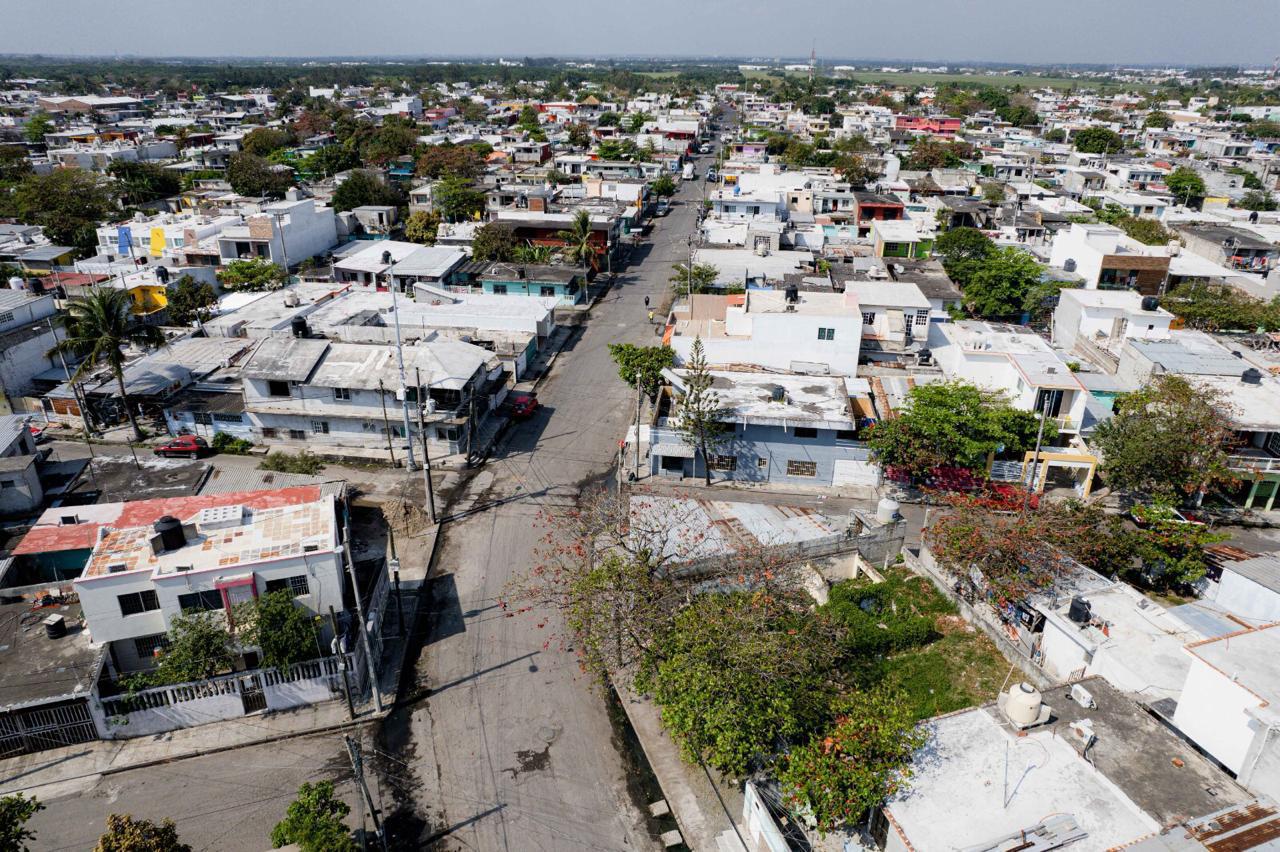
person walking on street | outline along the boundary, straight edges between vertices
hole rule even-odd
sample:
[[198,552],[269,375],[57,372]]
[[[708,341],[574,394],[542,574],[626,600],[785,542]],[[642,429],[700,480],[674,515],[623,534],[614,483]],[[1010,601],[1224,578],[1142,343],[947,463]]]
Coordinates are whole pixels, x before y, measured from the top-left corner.
[[648,308],[650,304],[650,297],[645,295],[644,299],[644,303],[646,308]]
[[648,313],[648,318],[651,324],[654,320],[655,315],[653,310],[649,310]]

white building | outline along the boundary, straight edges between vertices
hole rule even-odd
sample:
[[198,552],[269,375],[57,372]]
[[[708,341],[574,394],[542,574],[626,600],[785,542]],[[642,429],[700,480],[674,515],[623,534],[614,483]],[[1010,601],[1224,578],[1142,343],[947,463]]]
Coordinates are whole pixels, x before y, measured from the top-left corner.
[[856,297],[851,293],[840,294],[792,291],[793,299],[784,290],[749,290],[741,296],[696,295],[673,308],[670,341],[678,364],[687,364],[695,338],[702,338],[708,364],[752,366],[788,372],[803,372],[851,376],[856,373],[864,322]]
[[961,380],[987,389],[1004,393],[1015,407],[1025,411],[1039,411],[1047,404],[1047,417],[1057,425],[1060,433],[1078,433],[1082,426],[1089,394],[1065,363],[1043,339],[1026,327],[998,325],[980,321],[963,321],[954,323],[935,323],[930,326],[928,342],[934,359],[948,380]]
[[1252,791],[1274,797],[1280,796],[1280,716],[1276,709],[1280,696],[1280,625],[1272,625],[1243,631],[1188,646],[1191,666],[1178,701],[1173,721],[1184,734],[1236,775],[1238,780]]
[[337,219],[331,207],[317,207],[313,199],[294,199],[265,204],[260,213],[244,218],[243,223],[223,228],[218,238],[219,254],[224,263],[237,259],[263,258],[286,268],[293,267],[307,259],[327,251],[337,243]]
[[1259,624],[1280,622],[1280,555],[1273,553],[1238,561],[1223,561],[1221,577],[1206,597],[1210,597],[1216,604],[1237,617]]
[[1111,225],[1074,223],[1070,229],[1059,231],[1052,242],[1049,265],[1080,276],[1086,289],[1136,289],[1151,294],[1161,290],[1169,270],[1169,251],[1167,247],[1146,246],[1130,238]]
[[303,607],[320,616],[330,608],[343,609],[342,558],[333,496],[295,503],[281,491],[230,495],[246,502],[191,497],[185,509],[179,500],[170,513],[151,524],[128,526],[126,510],[115,524],[100,528],[90,558],[75,585],[94,643],[110,643],[112,659],[118,672],[148,667],[156,650],[162,648],[173,617],[184,612],[217,611],[230,614],[234,607],[276,590],[288,590]]
[[1172,314],[1159,306],[1157,298],[1143,296],[1136,292],[1075,289],[1062,289],[1053,315],[1052,336],[1054,344],[1065,350],[1072,350],[1081,339],[1118,354],[1120,347],[1130,339],[1164,339],[1168,337]]
[[34,396],[33,377],[61,363],[46,356],[55,343],[55,333],[50,323],[55,310],[54,295],[34,295],[24,290],[0,289],[0,388],[3,392],[0,402],[0,414],[27,410],[22,399]]

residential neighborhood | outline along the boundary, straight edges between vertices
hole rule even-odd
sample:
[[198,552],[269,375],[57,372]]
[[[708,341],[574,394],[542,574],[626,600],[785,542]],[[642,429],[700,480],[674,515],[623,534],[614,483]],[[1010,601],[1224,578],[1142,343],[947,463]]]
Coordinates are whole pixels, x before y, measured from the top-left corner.
[[[97,11],[21,21],[0,39],[0,819],[0,848],[19,850],[692,850],[698,852],[1265,850],[1280,848],[1280,71],[1264,38],[1280,21],[1246,13],[1229,45],[1200,3],[1142,4],[1160,37],[1138,45],[1127,7],[1101,28],[1082,10],[1027,5],[1025,22],[977,10],[921,9],[916,46],[887,46],[901,11],[754,7],[686,10],[656,44],[650,10],[518,9],[502,0],[495,10],[359,9],[320,26],[317,9],[265,9],[241,44],[219,23],[158,51]],[[173,21],[208,14],[178,0]],[[858,31],[839,46],[826,27]]]

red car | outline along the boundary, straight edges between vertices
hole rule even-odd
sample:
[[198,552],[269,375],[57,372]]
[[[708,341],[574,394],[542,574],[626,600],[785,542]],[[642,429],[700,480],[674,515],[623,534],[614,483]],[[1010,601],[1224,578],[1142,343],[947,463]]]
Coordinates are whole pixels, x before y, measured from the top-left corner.
[[522,420],[532,417],[540,406],[535,394],[529,393],[516,393],[511,395],[511,417],[514,419]]
[[186,457],[194,459],[209,451],[209,444],[202,438],[191,435],[181,435],[166,443],[156,447],[154,451],[156,455],[167,457]]

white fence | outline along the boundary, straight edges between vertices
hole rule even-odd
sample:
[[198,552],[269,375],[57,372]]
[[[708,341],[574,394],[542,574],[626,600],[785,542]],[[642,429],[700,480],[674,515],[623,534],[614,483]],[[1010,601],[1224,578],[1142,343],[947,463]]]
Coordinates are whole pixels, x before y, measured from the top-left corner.
[[281,710],[329,700],[343,696],[343,667],[350,668],[353,662],[349,654],[302,662],[286,669],[266,668],[216,677],[208,680],[146,689],[130,695],[115,696],[101,699],[107,738],[117,739],[144,736],[240,717],[256,712]]

